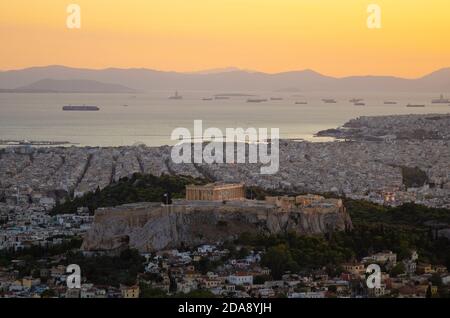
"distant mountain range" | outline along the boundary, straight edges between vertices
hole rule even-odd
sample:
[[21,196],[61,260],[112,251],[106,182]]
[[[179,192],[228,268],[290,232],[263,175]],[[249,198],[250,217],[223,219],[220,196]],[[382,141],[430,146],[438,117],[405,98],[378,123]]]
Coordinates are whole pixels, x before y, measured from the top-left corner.
[[43,79],[33,83],[13,89],[2,89],[0,92],[29,93],[135,93],[138,91],[118,84],[110,84],[92,80],[65,80]]
[[165,72],[148,69],[125,69],[111,68],[99,70],[71,68],[62,66],[47,66],[0,72],[0,88],[9,90],[30,91],[37,90],[46,91],[125,93],[123,92],[161,90],[207,90],[224,92],[229,91],[249,91],[256,90],[287,92],[329,91],[374,92],[419,92],[450,93],[450,68],[445,68],[416,79],[407,79],[389,76],[354,76],[338,78],[323,75],[311,70],[296,71],[271,74],[229,68],[192,73]]

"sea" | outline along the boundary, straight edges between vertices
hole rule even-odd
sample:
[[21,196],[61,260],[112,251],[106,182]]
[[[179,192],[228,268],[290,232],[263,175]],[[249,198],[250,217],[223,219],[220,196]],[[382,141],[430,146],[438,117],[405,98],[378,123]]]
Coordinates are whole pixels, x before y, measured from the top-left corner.
[[[179,91],[184,98],[180,100],[168,99],[174,92],[156,91],[140,94],[71,94],[53,93],[49,94],[15,93],[0,93],[0,141],[37,141],[66,142],[78,146],[119,146],[143,144],[150,146],[172,145],[179,141],[170,139],[174,128],[183,127],[188,129],[193,133],[194,120],[202,120],[204,129],[211,127],[219,128],[225,133],[225,128],[279,128],[281,138],[318,142],[331,140],[327,138],[313,137],[318,131],[341,126],[350,119],[362,116],[372,116],[405,114],[450,113],[450,106],[446,104],[431,104],[431,100],[439,94],[400,93],[396,94],[368,93],[337,93],[317,92],[313,93],[271,92],[230,92],[192,91]],[[97,112],[70,112],[61,110],[64,105],[95,105],[101,109]],[[202,100],[218,94],[228,94],[229,99]],[[354,98],[364,99],[366,106],[356,106],[349,101]],[[247,103],[248,98],[261,98],[269,101],[260,103]],[[407,103],[416,104],[426,104],[424,108],[406,108]],[[327,98],[335,99],[337,103],[328,105],[321,100]],[[396,105],[385,105],[383,101],[397,101]],[[306,100],[308,104],[294,104]],[[272,97],[283,100],[270,100]]]

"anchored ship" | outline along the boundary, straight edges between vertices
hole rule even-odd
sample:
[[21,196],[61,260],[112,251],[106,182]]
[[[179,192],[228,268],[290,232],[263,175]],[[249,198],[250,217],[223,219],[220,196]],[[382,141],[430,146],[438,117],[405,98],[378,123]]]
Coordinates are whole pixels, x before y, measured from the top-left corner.
[[266,99],[247,99],[247,103],[258,103],[265,102],[268,100]]
[[91,106],[83,105],[79,106],[75,105],[74,106],[70,105],[66,106],[63,106],[63,111],[98,111],[100,110],[99,107],[95,106]]
[[174,100],[179,100],[183,99],[183,96],[179,95],[177,90],[176,92],[175,90],[175,94],[174,95],[169,97],[169,99]]
[[425,105],[423,104],[407,104],[407,107],[425,107]]
[[336,103],[338,102],[334,99],[323,99],[321,100],[325,103]]
[[443,93],[442,95],[441,93],[440,98],[437,99],[433,99],[432,102],[434,104],[448,104],[450,103],[450,99],[446,98],[445,99]]

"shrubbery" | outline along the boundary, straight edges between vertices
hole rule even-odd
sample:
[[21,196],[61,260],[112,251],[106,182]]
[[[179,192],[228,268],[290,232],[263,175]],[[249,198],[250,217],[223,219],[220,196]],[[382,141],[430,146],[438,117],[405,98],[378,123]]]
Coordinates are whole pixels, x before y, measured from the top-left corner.
[[92,214],[98,207],[107,207],[139,202],[161,202],[165,193],[170,193],[172,198],[185,198],[185,185],[194,184],[205,184],[206,180],[185,176],[180,176],[162,175],[160,178],[152,175],[144,175],[136,173],[131,178],[124,178],[117,182],[106,187],[102,190],[98,189],[94,192],[90,192],[79,198],[69,199],[63,204],[58,204],[51,210],[51,215],[76,213],[78,207],[87,207]]

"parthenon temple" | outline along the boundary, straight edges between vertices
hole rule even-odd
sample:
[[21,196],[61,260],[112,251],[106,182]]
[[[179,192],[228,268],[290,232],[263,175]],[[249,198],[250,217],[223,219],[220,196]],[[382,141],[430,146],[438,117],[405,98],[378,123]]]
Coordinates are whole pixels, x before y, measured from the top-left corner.
[[188,185],[186,188],[186,200],[214,201],[221,200],[241,200],[245,199],[245,192],[244,183],[236,184],[212,183],[205,185]]

